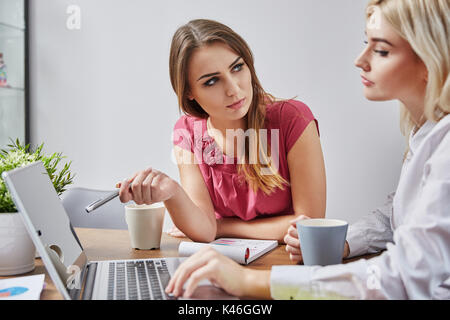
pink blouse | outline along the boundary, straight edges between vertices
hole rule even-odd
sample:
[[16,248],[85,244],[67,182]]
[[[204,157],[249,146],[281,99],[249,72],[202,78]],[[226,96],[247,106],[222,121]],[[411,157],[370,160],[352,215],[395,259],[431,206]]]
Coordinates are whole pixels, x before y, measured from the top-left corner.
[[[183,115],[174,125],[173,140],[174,144],[194,154],[214,206],[217,219],[228,217],[238,217],[246,221],[259,217],[294,214],[291,190],[290,186],[285,186],[284,190],[277,189],[269,195],[264,194],[260,189],[255,193],[249,186],[247,182],[242,183],[237,173],[237,158],[230,157],[223,153],[214,140],[208,133],[206,119]],[[272,129],[278,129],[278,159],[278,169],[280,174],[286,181],[290,181],[290,177],[287,159],[288,153],[309,123],[314,119],[318,129],[318,123],[308,106],[301,102],[294,100],[276,102],[267,106],[265,125],[267,132],[267,145],[271,146],[271,138],[277,131]]]

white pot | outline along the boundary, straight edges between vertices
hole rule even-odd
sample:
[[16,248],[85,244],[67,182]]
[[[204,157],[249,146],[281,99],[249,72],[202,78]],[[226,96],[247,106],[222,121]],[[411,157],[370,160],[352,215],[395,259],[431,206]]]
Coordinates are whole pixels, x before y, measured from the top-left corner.
[[0,213],[0,276],[15,275],[25,273],[31,271],[35,268],[35,247],[23,223],[19,213]]

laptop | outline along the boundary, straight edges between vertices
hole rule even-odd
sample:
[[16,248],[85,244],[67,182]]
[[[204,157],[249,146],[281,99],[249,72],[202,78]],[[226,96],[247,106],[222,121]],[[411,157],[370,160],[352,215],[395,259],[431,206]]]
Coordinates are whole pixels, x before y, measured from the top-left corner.
[[[174,298],[165,293],[165,288],[176,269],[185,258],[166,258],[131,260],[89,261],[42,162],[38,161],[29,165],[6,172],[2,175],[31,238],[55,286],[65,299],[86,300],[169,300]],[[222,290],[215,287],[208,281],[203,281],[193,297],[201,299],[234,299]]]

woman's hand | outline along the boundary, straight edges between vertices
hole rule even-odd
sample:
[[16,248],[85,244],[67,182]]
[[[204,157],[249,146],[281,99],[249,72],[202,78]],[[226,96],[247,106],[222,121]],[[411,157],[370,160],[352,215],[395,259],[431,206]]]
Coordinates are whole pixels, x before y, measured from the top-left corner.
[[[165,174],[157,170],[150,168],[147,169],[136,173],[133,177],[126,179],[122,182],[117,184],[116,187],[120,188],[119,195],[120,201],[124,203],[128,202],[132,200],[137,204],[150,204],[165,201],[173,197],[176,193],[178,189],[178,183]],[[131,189],[129,187],[130,183],[132,183]]]
[[[167,294],[172,294],[176,296],[190,297],[193,293],[201,280],[206,279],[210,280],[212,284],[220,287],[230,294],[236,296],[240,296],[244,295],[244,291],[246,284],[246,279],[247,273],[255,270],[246,269],[229,258],[222,255],[210,247],[205,247],[190,257],[179,266],[169,282],[165,290]],[[183,286],[186,282],[186,288],[183,294]]]
[[[290,255],[290,260],[299,263],[303,261],[299,240],[298,232],[297,230],[296,223],[301,220],[310,219],[309,216],[301,215],[295,219],[291,221],[291,224],[284,238],[286,245],[286,250]],[[346,258],[349,254],[349,246],[346,240],[344,248],[343,258]]]
[[303,261],[302,257],[301,252],[298,234],[296,226],[297,221],[303,220],[306,219],[310,219],[309,217],[304,215],[300,215],[295,219],[290,221],[291,224],[288,229],[287,233],[284,238],[284,242],[286,243],[286,250],[290,255],[290,260],[299,263]]

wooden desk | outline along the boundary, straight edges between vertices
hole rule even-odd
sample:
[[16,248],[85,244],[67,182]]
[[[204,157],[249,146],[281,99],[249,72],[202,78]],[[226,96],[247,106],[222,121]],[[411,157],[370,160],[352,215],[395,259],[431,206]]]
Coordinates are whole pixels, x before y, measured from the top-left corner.
[[[163,233],[161,241],[161,246],[159,250],[136,250],[131,248],[128,230],[93,229],[81,228],[75,228],[76,232],[82,244],[88,259],[92,261],[123,259],[141,259],[167,257],[178,257],[178,246],[181,241],[191,241],[186,238],[175,238]],[[285,250],[285,245],[279,245],[276,249],[259,258],[247,266],[254,269],[269,270],[272,265],[291,265],[296,264],[289,260],[289,256]],[[28,273],[16,276],[25,276],[45,273],[45,278],[46,288],[42,291],[41,300],[59,300],[63,299],[62,295],[58,292],[46,270],[42,260],[38,258],[36,261],[36,266],[34,270]],[[361,258],[369,258],[376,255],[369,255],[353,259],[345,260],[344,264]],[[8,277],[0,277],[1,279]]]

